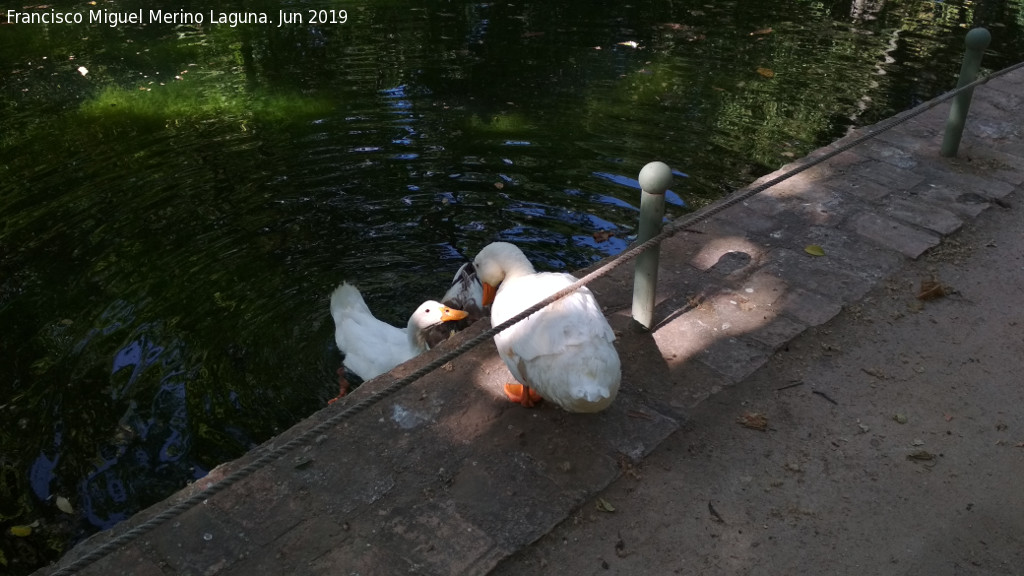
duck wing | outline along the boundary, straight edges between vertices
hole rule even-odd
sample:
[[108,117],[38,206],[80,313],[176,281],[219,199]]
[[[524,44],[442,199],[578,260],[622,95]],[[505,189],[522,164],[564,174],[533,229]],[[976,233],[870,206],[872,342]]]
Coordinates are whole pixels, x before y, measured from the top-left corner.
[[[544,397],[573,412],[592,412],[601,410],[609,405],[617,393],[621,377],[620,360],[613,344],[615,336],[592,293],[587,288],[582,288],[496,335],[494,341],[501,357],[517,380],[535,389]],[[573,283],[576,279],[569,274],[542,273],[514,279],[503,284],[492,307],[492,324],[497,325],[544,298]]]
[[[528,361],[542,355],[564,353],[570,346],[578,346],[594,340],[613,342],[616,338],[592,293],[586,287],[550,305],[500,333],[495,338],[496,343],[505,342],[514,346],[516,355]],[[496,326],[543,299],[575,282],[576,278],[568,274],[554,273],[540,273],[502,283],[498,297],[492,305],[492,324]]]

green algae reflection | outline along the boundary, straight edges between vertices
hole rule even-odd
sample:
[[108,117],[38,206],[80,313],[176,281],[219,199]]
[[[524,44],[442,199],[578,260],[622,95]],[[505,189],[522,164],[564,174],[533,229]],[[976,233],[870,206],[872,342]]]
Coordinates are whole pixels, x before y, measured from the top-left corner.
[[141,85],[137,87],[107,86],[81,104],[81,112],[90,118],[147,122],[176,122],[186,120],[205,120],[225,117],[274,123],[307,120],[325,115],[332,110],[332,104],[325,99],[305,97],[294,94],[261,91],[251,92],[229,86],[201,80],[197,82],[182,79],[161,85]]

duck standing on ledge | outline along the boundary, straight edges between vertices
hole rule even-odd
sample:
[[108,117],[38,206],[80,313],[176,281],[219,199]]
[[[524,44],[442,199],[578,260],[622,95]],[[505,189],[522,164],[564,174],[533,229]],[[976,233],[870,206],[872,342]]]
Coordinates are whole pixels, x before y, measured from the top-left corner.
[[[500,355],[511,373],[522,385],[506,384],[505,391],[508,398],[530,407],[542,397],[570,412],[598,412],[608,407],[617,395],[621,378],[620,360],[613,343],[615,336],[591,291],[584,287],[544,308],[496,335],[494,341]],[[484,304],[491,304],[491,326],[497,326],[543,299],[575,282],[576,278],[566,273],[538,273],[520,249],[513,244],[497,242],[485,246],[474,259],[477,275],[483,284]]]
[[357,288],[345,282],[332,293],[330,300],[330,310],[335,323],[335,338],[337,346],[345,356],[343,365],[364,380],[369,380],[383,373],[429,349],[425,333],[435,326],[465,318],[468,313],[444,305],[436,301],[423,302],[410,317],[406,328],[396,328],[374,317]]

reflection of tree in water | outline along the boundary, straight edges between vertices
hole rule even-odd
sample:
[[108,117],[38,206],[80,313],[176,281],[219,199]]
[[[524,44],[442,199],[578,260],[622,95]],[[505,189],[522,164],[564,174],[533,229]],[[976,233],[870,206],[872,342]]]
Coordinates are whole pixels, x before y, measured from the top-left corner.
[[[108,528],[131,515],[153,491],[142,485],[146,477],[165,478],[161,483],[178,485],[182,476],[196,477],[188,470],[174,469],[188,452],[189,437],[185,385],[184,343],[179,339],[166,336],[161,322],[136,322],[136,306],[119,299],[106,308],[95,327],[74,344],[72,361],[76,369],[85,373],[64,390],[54,410],[53,433],[33,465],[33,492],[43,501],[58,495],[68,495],[69,486],[76,486],[81,508],[88,523],[98,528]],[[103,364],[110,366],[104,377],[97,376]],[[113,422],[108,415],[120,413],[120,418]],[[112,361],[107,350],[116,348]]]
[[850,17],[856,20],[875,20],[878,14],[884,6],[886,0],[852,0],[850,7]]
[[[148,504],[146,494],[153,494],[154,488],[163,489],[180,485],[181,480],[201,477],[205,472],[190,462],[191,436],[186,391],[187,370],[183,362],[184,345],[180,340],[172,339],[166,347],[156,343],[152,336],[163,332],[159,323],[146,323],[133,330],[134,339],[115,353],[111,373],[110,398],[116,404],[127,405],[108,443],[101,445],[94,461],[96,467],[81,481],[79,492],[85,517],[96,527],[107,528],[128,517],[140,507]],[[154,483],[147,478],[165,479]]]
[[[31,490],[41,503],[33,515],[42,518],[36,529],[39,541],[83,537],[98,529],[107,529],[203,475],[208,469],[192,449],[202,432],[192,411],[210,407],[209,394],[201,394],[206,401],[189,398],[190,384],[203,372],[201,363],[189,357],[185,341],[166,327],[165,321],[139,321],[148,303],[136,305],[119,299],[109,306],[81,339],[70,342],[62,363],[76,375],[54,395],[50,431],[39,438],[35,460],[28,465]],[[57,497],[67,497],[75,509],[74,518],[56,512],[51,505]],[[235,441],[243,442],[242,451],[252,443],[240,430]],[[39,549],[35,554],[52,555],[54,550]],[[239,446],[229,446],[226,450],[240,454]],[[120,413],[116,421],[109,417]]]

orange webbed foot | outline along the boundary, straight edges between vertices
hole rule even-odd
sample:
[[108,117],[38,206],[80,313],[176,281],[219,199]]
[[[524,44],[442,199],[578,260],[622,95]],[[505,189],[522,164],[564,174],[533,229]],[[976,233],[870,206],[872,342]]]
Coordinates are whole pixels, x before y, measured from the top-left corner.
[[525,407],[532,407],[543,400],[542,396],[532,389],[521,384],[514,383],[505,384],[504,389],[506,395],[511,401],[519,403]]
[[350,386],[344,374],[344,367],[337,369],[339,388],[339,395],[331,399],[327,403],[328,405],[332,404],[345,396],[349,392]]

